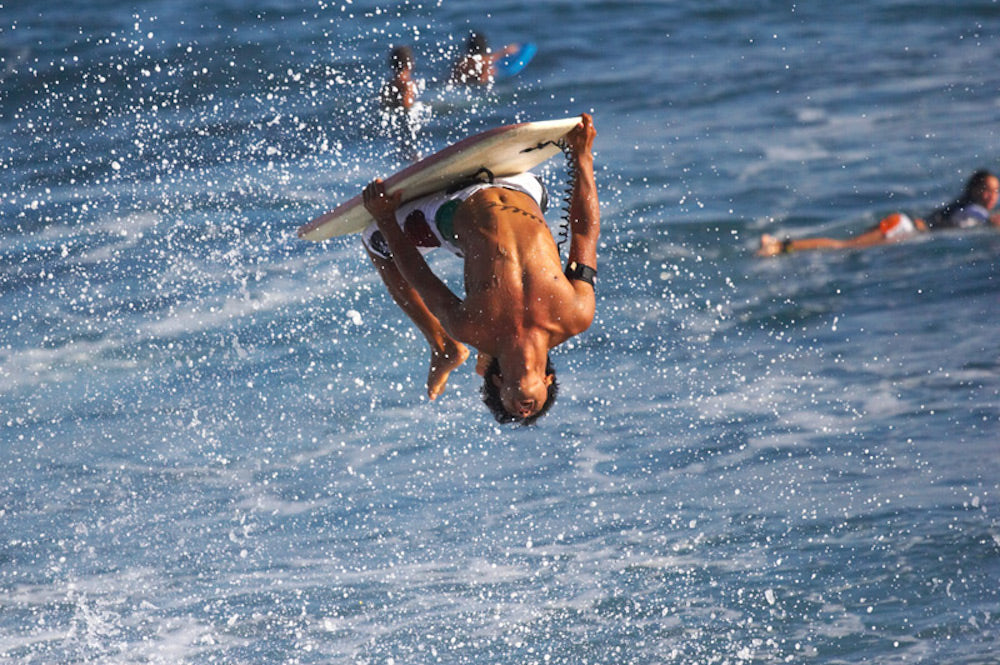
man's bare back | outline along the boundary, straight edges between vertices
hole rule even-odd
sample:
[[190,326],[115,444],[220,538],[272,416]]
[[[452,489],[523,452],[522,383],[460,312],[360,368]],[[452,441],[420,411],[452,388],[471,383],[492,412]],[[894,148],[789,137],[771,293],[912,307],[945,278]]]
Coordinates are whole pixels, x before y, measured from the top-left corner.
[[496,357],[502,348],[529,332],[546,336],[549,349],[585,329],[590,323],[577,300],[575,291],[563,272],[556,244],[535,201],[524,193],[500,188],[479,191],[462,204],[456,214],[456,243],[461,247],[466,258],[464,271],[466,296],[461,308],[464,316],[455,336],[476,347],[480,352]]

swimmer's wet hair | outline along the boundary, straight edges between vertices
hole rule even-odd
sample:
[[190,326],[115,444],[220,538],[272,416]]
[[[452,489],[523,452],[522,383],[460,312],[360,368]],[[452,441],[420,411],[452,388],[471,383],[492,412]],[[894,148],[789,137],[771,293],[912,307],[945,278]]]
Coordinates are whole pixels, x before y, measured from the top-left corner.
[[979,169],[971,175],[967,181],[964,193],[963,198],[967,200],[977,200],[987,188],[987,183],[989,179],[995,177],[993,173],[986,169]]
[[492,377],[500,375],[499,361],[494,357],[485,373],[481,393],[482,399],[491,412],[498,423],[503,424],[518,422],[523,426],[532,425],[540,418],[546,414],[554,403],[558,394],[559,387],[555,375],[555,369],[551,362],[550,356],[546,359],[546,375],[552,374],[553,380],[548,388],[546,401],[538,413],[523,419],[507,412],[500,397],[500,389],[492,382]]
[[413,66],[414,60],[412,49],[407,46],[397,46],[391,50],[389,58],[389,64],[394,73],[398,73]]
[[488,49],[488,43],[484,35],[478,32],[472,31],[469,36],[466,45],[466,52],[470,55],[476,55],[486,53]]

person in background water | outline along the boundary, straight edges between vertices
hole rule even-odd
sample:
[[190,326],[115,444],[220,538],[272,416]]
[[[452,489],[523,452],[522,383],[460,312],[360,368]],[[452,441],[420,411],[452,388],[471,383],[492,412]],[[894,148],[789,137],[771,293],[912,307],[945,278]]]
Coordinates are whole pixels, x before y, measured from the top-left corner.
[[393,77],[383,85],[379,93],[380,106],[384,109],[410,109],[416,101],[419,91],[418,86],[413,77],[414,60],[411,47],[406,46],[397,46],[390,51],[389,62]]
[[875,226],[856,236],[844,239],[820,237],[779,240],[772,235],[763,234],[757,256],[769,256],[807,250],[860,248],[894,242],[924,231],[957,228],[968,228],[987,225],[1000,226],[1000,213],[989,213],[996,205],[1000,196],[1000,179],[987,170],[978,170],[969,179],[962,195],[954,201],[933,211],[926,220],[912,219],[905,214],[897,212],[887,216]]
[[[590,327],[595,311],[594,279],[600,224],[592,151],[595,132],[591,117],[583,113],[580,123],[565,136],[572,155],[574,175],[567,219],[571,235],[568,262],[564,271],[555,241],[542,215],[548,201],[540,180],[531,173],[470,183],[400,204],[402,192],[388,195],[382,180],[375,180],[363,190],[364,205],[375,221],[361,234],[364,246],[392,297],[425,337],[432,350],[426,392],[432,400],[442,393],[450,373],[468,358],[467,343],[480,351],[476,371],[483,376],[482,398],[498,422],[533,423],[553,405],[558,387],[548,351]],[[464,258],[465,299],[458,298],[430,269],[422,253],[441,246]]]
[[397,46],[390,51],[389,62],[393,77],[384,83],[379,93],[379,102],[383,124],[391,136],[397,140],[401,153],[406,160],[414,161],[419,158],[419,152],[416,146],[419,123],[417,115],[417,99],[422,84],[413,78],[414,58],[411,48],[407,46]]
[[496,73],[496,62],[517,50],[518,44],[509,44],[498,52],[494,53],[489,48],[485,36],[477,32],[472,32],[466,43],[466,50],[454,65],[450,80],[451,84],[468,85],[487,85],[492,82]]

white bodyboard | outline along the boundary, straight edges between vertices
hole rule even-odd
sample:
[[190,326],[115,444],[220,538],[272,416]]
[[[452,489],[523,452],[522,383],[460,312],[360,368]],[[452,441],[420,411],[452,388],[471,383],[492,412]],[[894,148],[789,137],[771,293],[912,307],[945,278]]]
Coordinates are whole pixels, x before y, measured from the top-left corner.
[[[561,151],[556,143],[580,122],[579,116],[564,119],[514,124],[497,128],[469,137],[419,161],[385,179],[386,193],[402,192],[404,202],[446,188],[455,183],[472,178],[485,169],[497,177],[510,176],[525,172]],[[372,221],[360,194],[298,228],[298,236],[308,240],[321,241],[336,236],[362,231]]]

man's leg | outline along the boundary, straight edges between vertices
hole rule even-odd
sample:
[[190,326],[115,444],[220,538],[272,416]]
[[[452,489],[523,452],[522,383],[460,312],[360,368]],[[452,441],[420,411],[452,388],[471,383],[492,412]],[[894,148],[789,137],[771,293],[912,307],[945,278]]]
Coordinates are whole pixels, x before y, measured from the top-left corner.
[[433,400],[443,392],[450,373],[467,359],[469,352],[466,346],[452,338],[444,329],[440,322],[429,310],[415,289],[403,278],[395,264],[391,261],[368,252],[370,257],[393,299],[422,333],[431,347],[431,356],[427,382],[428,397]]

